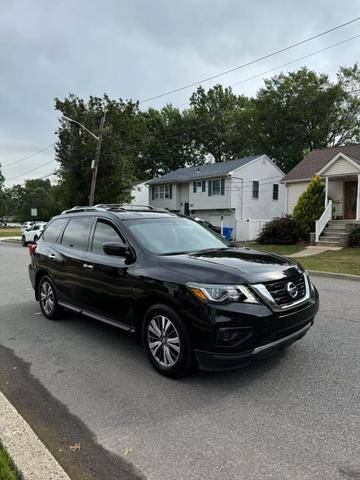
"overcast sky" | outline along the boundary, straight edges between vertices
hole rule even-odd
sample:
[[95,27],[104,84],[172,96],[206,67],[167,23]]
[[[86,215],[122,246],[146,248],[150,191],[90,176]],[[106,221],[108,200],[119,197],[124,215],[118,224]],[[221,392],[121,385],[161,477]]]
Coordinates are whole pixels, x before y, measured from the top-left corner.
[[[23,182],[24,178],[36,178],[47,174],[56,168],[56,163],[47,164],[30,174],[23,175],[28,171],[54,159],[54,150],[50,148],[31,158],[11,166],[5,167],[55,142],[58,113],[54,111],[54,97],[62,98],[71,92],[83,97],[106,93],[115,98],[144,99],[198,80],[244,63],[342,23],[360,15],[360,4],[353,0],[294,0],[286,2],[282,0],[183,0],[179,1],[165,0],[0,0],[0,161],[8,185]],[[360,21],[272,58],[222,77],[218,80],[224,85],[230,85],[360,33]],[[291,65],[285,70],[293,70],[305,65],[334,76],[340,65],[350,65],[359,60],[360,38]],[[160,107],[168,102],[178,105],[186,104],[193,88],[143,105]],[[235,92],[253,95],[263,82],[263,76],[256,79],[237,84],[233,88]],[[208,82],[203,87],[209,87],[216,82]]]

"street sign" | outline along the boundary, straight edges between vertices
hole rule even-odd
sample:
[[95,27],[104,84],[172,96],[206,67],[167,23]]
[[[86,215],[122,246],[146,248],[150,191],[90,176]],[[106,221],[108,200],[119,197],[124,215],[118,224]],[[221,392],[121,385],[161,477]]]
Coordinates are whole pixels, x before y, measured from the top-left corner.
[[32,217],[36,217],[38,215],[37,208],[31,208],[31,215]]

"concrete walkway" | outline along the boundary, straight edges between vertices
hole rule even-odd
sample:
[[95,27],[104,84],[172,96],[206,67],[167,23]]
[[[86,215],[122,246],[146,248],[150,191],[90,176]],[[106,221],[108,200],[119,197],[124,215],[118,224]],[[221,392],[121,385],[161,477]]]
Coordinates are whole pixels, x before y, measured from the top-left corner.
[[319,254],[329,250],[334,251],[340,250],[343,248],[341,247],[321,246],[309,246],[305,248],[305,249],[295,253],[286,256],[292,258],[302,257],[306,257]]
[[7,237],[0,237],[0,241],[16,240],[20,241],[21,240],[21,236],[9,236]]

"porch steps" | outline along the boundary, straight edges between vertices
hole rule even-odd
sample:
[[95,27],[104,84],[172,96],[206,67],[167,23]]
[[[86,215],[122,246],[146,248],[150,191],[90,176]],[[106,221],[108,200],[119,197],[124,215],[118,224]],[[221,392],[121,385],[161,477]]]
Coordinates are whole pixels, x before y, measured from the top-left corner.
[[353,222],[346,220],[331,220],[327,225],[323,231],[316,245],[321,246],[329,246],[340,247],[345,246],[348,235],[346,225]]

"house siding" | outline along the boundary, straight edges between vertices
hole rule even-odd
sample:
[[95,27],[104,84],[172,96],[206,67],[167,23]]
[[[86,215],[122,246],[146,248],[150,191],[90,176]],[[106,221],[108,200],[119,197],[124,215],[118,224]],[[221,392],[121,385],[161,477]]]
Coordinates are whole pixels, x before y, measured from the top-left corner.
[[324,175],[326,176],[337,175],[347,175],[356,174],[360,173],[360,169],[353,165],[345,159],[343,158],[338,158],[331,166],[324,171]]
[[307,188],[309,184],[309,181],[303,181],[305,182],[288,183],[286,184],[288,192],[287,197],[287,214],[292,215],[294,208],[296,205],[301,195]]

